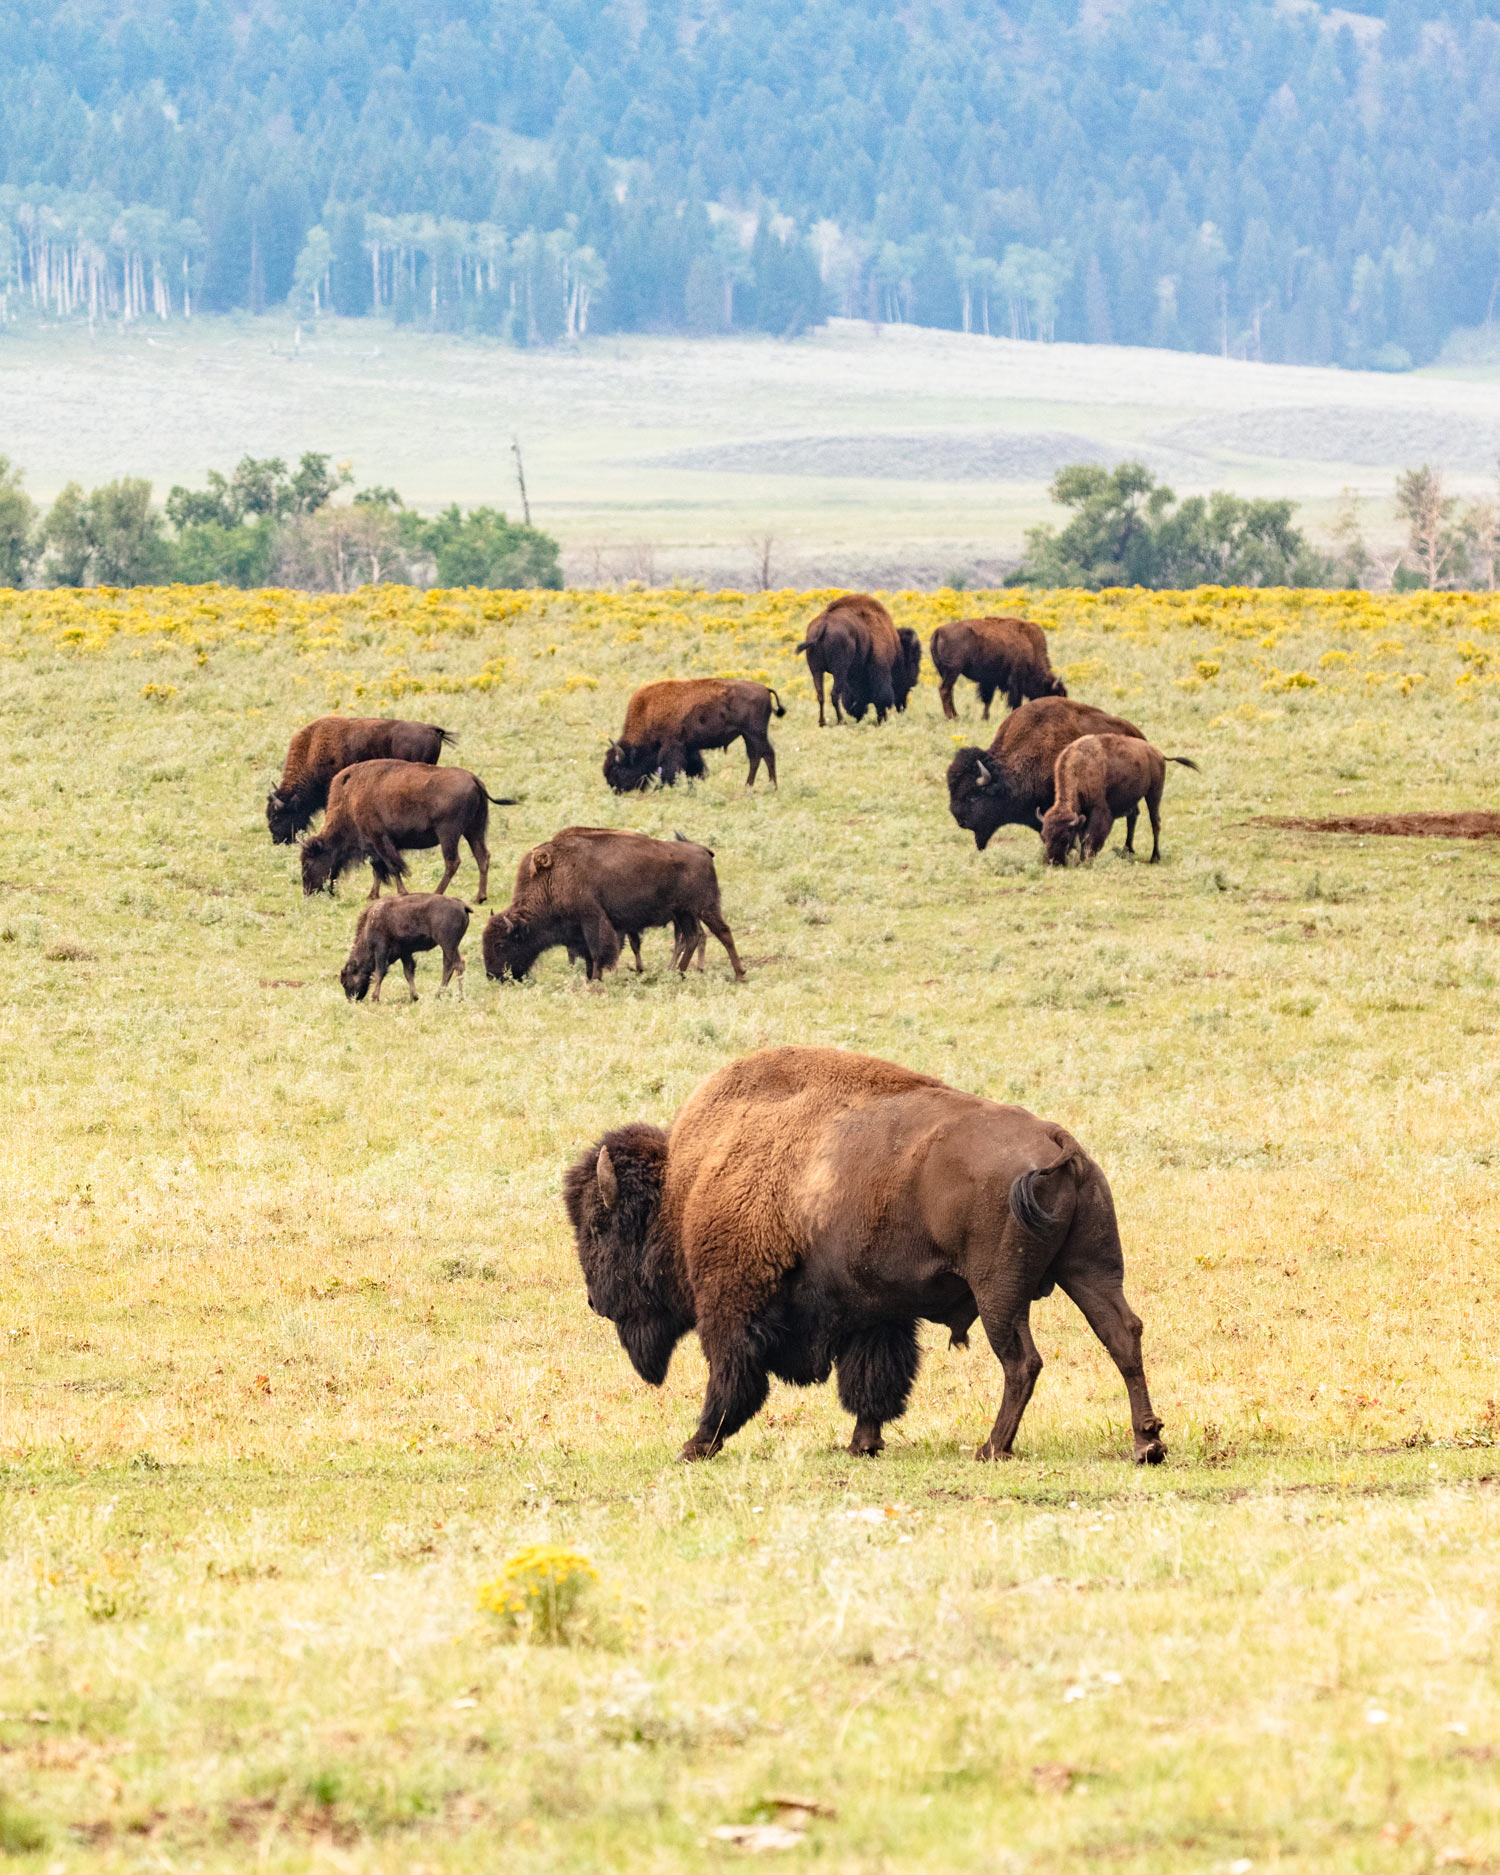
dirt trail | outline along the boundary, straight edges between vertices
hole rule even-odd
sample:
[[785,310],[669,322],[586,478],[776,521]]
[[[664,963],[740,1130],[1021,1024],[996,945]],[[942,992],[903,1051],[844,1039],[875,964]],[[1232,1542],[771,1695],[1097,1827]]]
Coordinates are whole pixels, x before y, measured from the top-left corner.
[[1325,833],[1388,835],[1478,839],[1500,838],[1500,812],[1465,810],[1452,812],[1419,812],[1377,815],[1347,815],[1324,818],[1256,817],[1254,824],[1294,830]]

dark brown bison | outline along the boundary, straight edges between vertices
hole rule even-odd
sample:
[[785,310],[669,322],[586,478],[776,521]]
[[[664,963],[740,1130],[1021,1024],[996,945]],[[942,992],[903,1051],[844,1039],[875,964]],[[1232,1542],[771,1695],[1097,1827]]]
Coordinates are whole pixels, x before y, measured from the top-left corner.
[[488,976],[523,978],[541,953],[560,944],[586,962],[589,981],[597,981],[619,961],[622,936],[631,939],[639,969],[639,936],[646,929],[672,924],[675,932],[673,963],[682,972],[706,944],[700,927],[705,925],[726,948],[737,981],[746,975],[723,915],[712,850],[681,837],[667,842],[629,831],[571,827],[526,853],[520,861],[510,904],[490,918],[483,935],[483,955]]
[[989,719],[993,695],[1002,691],[1012,711],[1026,699],[1068,695],[1064,684],[1051,667],[1045,635],[1037,624],[1020,618],[986,617],[958,620],[938,627],[931,636],[930,653],[940,681],[940,697],[945,718],[956,717],[952,688],[959,677],[967,677],[978,685],[984,721]]
[[922,654],[920,639],[915,631],[909,627],[900,627],[897,632],[900,654],[892,674],[893,692],[896,710],[904,712],[910,693],[917,685],[920,673]]
[[1076,1303],[1119,1367],[1129,1394],[1136,1462],[1159,1462],[1165,1454],[1141,1364],[1141,1325],[1123,1295],[1123,1253],[1109,1185],[1102,1171],[1060,1125],[954,1090],[931,1078],[863,1055],[795,1046],[749,1055],[708,1077],[679,1111],[669,1131],[638,1123],[609,1132],[567,1171],[563,1189],[592,1308],[612,1322],[638,1374],[660,1385],[679,1338],[696,1328],[710,1372],[702,1414],[682,1456],[708,1458],[762,1406],[771,1374],[797,1385],[823,1382],[836,1369],[841,1402],[857,1420],[850,1451],[871,1456],[882,1448],[882,1424],[903,1413],[918,1367],[917,1320],[940,1322],[961,1345],[977,1315],[1004,1371],[1003,1403],[979,1459],[1007,1458],[1042,1364],[1028,1326],[1031,1303],[1058,1286]]
[[479,870],[478,903],[486,899],[489,856],[485,839],[490,804],[513,805],[514,797],[492,797],[473,773],[457,768],[441,769],[395,760],[361,762],[337,774],[329,790],[327,816],[320,832],[303,840],[301,862],[304,893],[309,896],[326,888],[331,894],[341,873],[367,860],[375,877],[369,898],[378,899],[382,885],[393,880],[399,895],[406,895],[404,849],[440,847],[446,865],[436,893],[443,894],[460,864],[459,842],[466,839]]
[[1005,719],[989,749],[961,748],[953,757],[947,772],[951,814],[959,826],[971,831],[981,851],[999,827],[1010,823],[1035,827],[1053,801],[1055,760],[1064,746],[1084,735],[1109,733],[1144,739],[1137,726],[1089,705],[1060,697],[1027,701]]
[[414,954],[440,947],[443,957],[442,990],[456,973],[461,983],[465,966],[459,947],[467,931],[471,911],[463,901],[429,893],[412,893],[366,904],[359,915],[354,940],[339,979],[350,1001],[362,1000],[368,992],[373,1002],[379,1002],[383,979],[393,963],[400,961],[413,1002],[416,998]]
[[1054,770],[1054,801],[1041,818],[1041,832],[1047,863],[1062,867],[1075,844],[1085,862],[1091,861],[1106,843],[1116,817],[1126,818],[1125,852],[1134,853],[1133,841],[1141,801],[1145,801],[1154,838],[1150,864],[1159,861],[1159,810],[1168,760],[1197,771],[1197,764],[1187,757],[1169,757],[1142,739],[1114,734],[1093,734],[1069,743],[1057,757]]
[[907,656],[885,605],[868,594],[854,593],[835,600],[813,620],[796,652],[806,655],[819,707],[819,726],[826,726],[823,679],[831,677],[833,704],[837,721],[841,723],[845,712],[858,722],[872,706],[879,724],[896,704],[896,672]]
[[289,744],[281,782],[267,797],[266,817],[274,844],[290,844],[325,806],[333,776],[352,764],[377,759],[392,759],[432,766],[438,763],[441,748],[455,739],[447,729],[405,720],[361,719],[325,716],[297,731]]
[[773,787],[777,785],[775,752],[767,733],[770,716],[786,714],[776,691],[758,682],[711,679],[668,679],[642,686],[631,696],[620,738],[611,743],[604,759],[604,777],[619,794],[647,787],[654,777],[665,786],[674,784],[681,773],[698,780],[707,774],[699,751],[726,747],[741,737],[750,763],[746,786],[752,786],[763,760]]

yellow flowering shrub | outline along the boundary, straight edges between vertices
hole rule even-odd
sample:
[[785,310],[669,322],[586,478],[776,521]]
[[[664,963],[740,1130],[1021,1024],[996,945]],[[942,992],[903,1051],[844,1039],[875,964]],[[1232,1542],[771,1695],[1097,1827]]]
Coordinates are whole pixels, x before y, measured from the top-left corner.
[[586,1603],[599,1582],[598,1572],[588,1558],[576,1551],[555,1545],[539,1544],[522,1549],[507,1560],[497,1577],[479,1586],[476,1603],[509,1637],[547,1644],[566,1644],[582,1637],[588,1625]]

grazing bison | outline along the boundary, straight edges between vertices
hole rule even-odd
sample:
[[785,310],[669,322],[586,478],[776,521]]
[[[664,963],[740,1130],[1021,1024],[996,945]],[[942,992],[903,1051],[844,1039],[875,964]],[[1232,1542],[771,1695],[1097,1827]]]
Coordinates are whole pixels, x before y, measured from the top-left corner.
[[988,751],[965,747],[954,755],[947,772],[951,814],[959,826],[971,831],[981,851],[999,827],[1010,823],[1035,827],[1053,800],[1053,772],[1058,754],[1069,743],[1084,735],[1109,733],[1144,739],[1137,726],[1089,705],[1063,698],[1045,698],[1026,702],[1005,719]]
[[920,639],[915,631],[909,627],[900,627],[897,632],[900,654],[892,674],[893,692],[896,710],[904,713],[910,693],[917,685],[920,673],[922,654]]
[[700,1422],[681,1455],[708,1458],[762,1406],[771,1374],[797,1385],[821,1383],[836,1369],[841,1401],[856,1420],[850,1451],[870,1456],[882,1449],[881,1425],[903,1413],[918,1367],[917,1320],[941,1322],[961,1346],[977,1314],[1004,1373],[1003,1403],[979,1459],[1007,1458],[1042,1364],[1028,1326],[1031,1302],[1059,1286],[1076,1303],[1119,1367],[1129,1395],[1136,1463],[1158,1463],[1165,1455],[1141,1364],[1141,1325],[1123,1295],[1123,1253],[1109,1185],[1102,1171],[1062,1127],[865,1055],[795,1046],[752,1054],[714,1073],[691,1095],[668,1131],[636,1123],[609,1132],[567,1171],[563,1190],[592,1309],[612,1321],[635,1369],[651,1385],[663,1382],[678,1339],[696,1328],[710,1372]]
[[629,831],[570,827],[525,854],[520,861],[510,904],[490,918],[482,940],[487,975],[523,979],[541,952],[561,944],[586,962],[589,981],[596,981],[619,961],[622,937],[630,938],[639,970],[639,935],[646,929],[672,924],[675,932],[673,963],[681,973],[706,946],[701,927],[706,925],[726,948],[737,981],[745,975],[730,929],[723,917],[712,850],[681,837],[667,842]]
[[758,682],[711,679],[668,679],[641,686],[630,699],[621,736],[610,744],[602,769],[606,780],[618,794],[647,787],[654,776],[665,786],[674,784],[682,772],[696,780],[707,774],[699,751],[726,747],[741,737],[750,763],[746,786],[752,786],[763,760],[773,788],[777,785],[775,752],[767,733],[770,716],[786,714],[776,691]]
[[818,702],[820,726],[825,726],[824,677],[832,679],[832,698],[837,721],[842,723],[845,711],[858,722],[872,706],[879,724],[896,704],[896,673],[906,655],[888,610],[871,595],[856,593],[839,597],[813,620],[796,652],[805,653]]
[[1154,837],[1150,863],[1159,861],[1159,810],[1168,760],[1197,771],[1197,763],[1182,756],[1169,757],[1142,739],[1114,734],[1090,734],[1067,745],[1057,757],[1054,770],[1054,803],[1041,817],[1041,834],[1048,864],[1064,866],[1075,843],[1084,862],[1091,861],[1107,842],[1114,820],[1122,814],[1126,820],[1125,852],[1134,853],[1133,843],[1140,802],[1145,801]]
[[456,973],[461,984],[465,966],[459,947],[467,931],[471,912],[463,901],[431,893],[410,893],[366,904],[359,915],[352,947],[341,973],[341,983],[349,1000],[362,1000],[368,992],[378,1004],[384,977],[393,963],[400,961],[413,1002],[416,998],[414,954],[440,947],[443,957],[442,990]]
[[411,721],[325,716],[297,731],[289,745],[281,781],[267,798],[266,817],[274,844],[291,844],[326,804],[330,784],[336,774],[355,763],[378,759],[392,759],[432,766],[438,763],[441,748],[455,739],[447,729]]
[[1011,711],[1024,700],[1049,696],[1066,697],[1066,687],[1051,667],[1045,636],[1039,625],[1019,618],[985,617],[959,620],[936,628],[930,642],[930,653],[940,681],[940,698],[945,718],[956,717],[952,688],[959,677],[967,677],[978,685],[984,721],[989,719],[991,703],[996,692],[1004,692]]
[[321,831],[303,841],[301,862],[304,893],[309,896],[326,888],[331,894],[341,873],[366,860],[375,876],[370,898],[378,899],[382,885],[393,880],[399,895],[406,895],[404,849],[440,847],[446,865],[436,893],[443,894],[460,864],[459,842],[466,839],[479,870],[478,903],[486,898],[489,857],[486,838],[489,804],[514,805],[514,797],[493,797],[473,773],[456,768],[440,769],[397,760],[362,761],[337,775],[329,790],[327,815]]

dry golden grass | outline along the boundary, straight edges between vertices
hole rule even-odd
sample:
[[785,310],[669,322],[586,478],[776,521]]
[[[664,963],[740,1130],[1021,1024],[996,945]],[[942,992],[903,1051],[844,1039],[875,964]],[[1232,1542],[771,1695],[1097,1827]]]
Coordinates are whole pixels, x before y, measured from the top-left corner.
[[[989,740],[972,715],[944,724],[929,686],[888,727],[820,731],[793,647],[818,595],[415,595],[387,590],[340,600],[218,593],[15,595],[0,601],[0,1114],[11,1146],[0,1165],[0,1848],[42,1867],[697,1869],[737,1855],[712,1829],[771,1817],[787,1792],[833,1806],[786,1855],[849,1870],[1072,1868],[1087,1853],[1127,1870],[1499,1866],[1500,1662],[1496,1638],[1500,880],[1493,843],[1326,838],[1255,826],[1254,816],[1495,806],[1500,610],[1488,600],[1225,594],[1032,596],[1074,693],[1113,705],[1205,772],[1169,780],[1162,865],[1044,872],[1034,836],[1011,829],[981,857],[947,817],[943,771],[955,740]],[[989,1350],[931,1348],[910,1412],[876,1463],[851,1461],[833,1394],[784,1389],[711,1467],[674,1465],[702,1384],[695,1347],[653,1395],[584,1303],[556,1190],[562,1164],[609,1123],[668,1116],[701,1076],[749,1047],[808,1039],[871,1050],[1063,1120],[1112,1176],[1170,1463],[1134,1472],[1119,1377],[1060,1296],[1033,1316],[1047,1365],[1009,1468],[972,1464],[1001,1390]],[[716,846],[727,914],[752,974],[738,990],[721,959],[680,985],[651,937],[647,971],[587,992],[554,955],[525,986],[486,984],[472,926],[466,991],[353,1008],[336,983],[362,885],[308,904],[261,814],[290,730],[330,706],[401,710],[455,728],[458,760],[524,804],[495,814],[498,900],[521,849],[570,822],[683,830]],[[782,690],[781,794],[744,796],[737,750],[696,790],[615,801],[597,765],[636,681],[697,671],[765,675]],[[574,1647],[515,1645],[476,1606],[477,1589],[531,1542],[576,1549],[599,1571],[600,1618]],[[897,595],[918,629],[1014,595]]]

